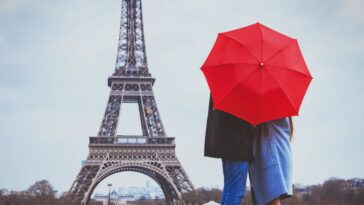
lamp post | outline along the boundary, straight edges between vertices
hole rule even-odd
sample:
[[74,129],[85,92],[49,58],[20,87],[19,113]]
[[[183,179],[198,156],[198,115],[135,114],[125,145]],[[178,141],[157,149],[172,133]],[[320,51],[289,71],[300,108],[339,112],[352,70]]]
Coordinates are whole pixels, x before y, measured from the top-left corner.
[[107,184],[108,188],[109,187],[108,202],[108,205],[110,205],[110,189],[112,185],[111,183]]

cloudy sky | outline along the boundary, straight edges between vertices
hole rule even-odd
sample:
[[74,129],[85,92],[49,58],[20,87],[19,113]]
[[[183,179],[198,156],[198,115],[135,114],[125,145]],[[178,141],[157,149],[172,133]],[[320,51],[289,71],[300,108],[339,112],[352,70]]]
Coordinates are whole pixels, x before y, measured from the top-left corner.
[[[149,67],[153,76],[157,78],[154,89],[160,113],[168,135],[176,137],[178,157],[196,187],[222,186],[221,161],[203,157],[203,147],[209,90],[199,68],[204,61],[215,40],[217,33],[248,25],[258,21],[281,32],[298,39],[308,66],[314,78],[302,105],[300,116],[294,119],[296,128],[293,142],[294,182],[304,184],[318,184],[333,176],[343,178],[364,177],[363,149],[364,141],[363,125],[364,121],[364,72],[362,62],[364,51],[364,2],[356,0],[293,1],[289,0],[261,1],[229,0],[225,1],[211,0],[143,0],[145,34]],[[107,77],[112,74],[115,62],[120,15],[120,0],[97,1],[93,0],[65,1],[27,0],[0,0],[0,155],[1,159],[0,178],[0,188],[22,191],[38,180],[48,179],[58,191],[67,191],[80,169],[81,162],[88,154],[88,137],[96,135],[105,109],[108,96]],[[120,173],[118,181],[113,181],[114,186],[143,184],[146,178]],[[136,116],[137,112],[121,110],[129,115]],[[138,130],[133,123],[129,131]]]

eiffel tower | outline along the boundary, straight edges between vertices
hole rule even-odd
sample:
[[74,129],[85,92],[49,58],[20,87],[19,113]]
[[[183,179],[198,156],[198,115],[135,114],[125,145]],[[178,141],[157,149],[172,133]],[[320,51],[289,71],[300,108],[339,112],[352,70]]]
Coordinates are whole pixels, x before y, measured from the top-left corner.
[[[110,94],[103,119],[97,136],[89,137],[89,153],[87,159],[83,164],[80,171],[68,192],[68,196],[77,204],[87,205],[90,200],[91,195],[96,186],[104,179],[113,174],[126,171],[131,171],[141,173],[148,176],[158,183],[164,193],[166,204],[183,204],[182,193],[190,191],[194,189],[192,184],[182,166],[178,160],[175,153],[175,143],[173,137],[167,137],[157,107],[153,91],[153,86],[155,79],[150,74],[148,69],[145,45],[143,25],[142,6],[141,0],[122,0],[122,7],[119,40],[115,71],[108,79],[108,85],[111,89]],[[138,103],[140,117],[141,121],[142,135],[117,135],[118,119],[120,114],[120,110],[123,103]]]

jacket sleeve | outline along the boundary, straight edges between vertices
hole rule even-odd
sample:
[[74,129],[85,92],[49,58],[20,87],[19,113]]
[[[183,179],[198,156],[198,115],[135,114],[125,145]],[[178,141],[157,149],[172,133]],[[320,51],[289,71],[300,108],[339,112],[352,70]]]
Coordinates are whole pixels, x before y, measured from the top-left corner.
[[213,153],[217,152],[215,151],[214,150],[214,146],[216,139],[216,135],[214,135],[214,121],[213,114],[214,116],[213,109],[213,103],[211,95],[210,96],[208,110],[207,120],[206,127],[205,136],[205,140],[204,155],[206,156],[213,157]]

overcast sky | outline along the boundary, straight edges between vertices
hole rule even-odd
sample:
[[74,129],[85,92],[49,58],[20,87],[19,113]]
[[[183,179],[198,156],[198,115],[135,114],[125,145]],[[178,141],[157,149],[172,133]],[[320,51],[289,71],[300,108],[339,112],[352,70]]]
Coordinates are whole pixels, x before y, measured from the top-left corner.
[[[143,5],[146,46],[150,72],[157,80],[154,86],[154,92],[167,135],[176,138],[177,156],[196,187],[222,186],[222,172],[220,160],[202,157],[209,91],[200,69],[215,40],[217,33],[248,25],[258,21],[298,40],[308,66],[314,78],[301,107],[300,116],[294,119],[296,129],[293,142],[293,182],[304,184],[318,184],[333,176],[343,178],[364,177],[364,133],[363,129],[364,117],[364,72],[363,68],[364,50],[364,3],[360,0],[286,1],[204,0],[144,0]],[[48,179],[59,192],[68,190],[80,169],[81,161],[86,159],[88,152],[88,137],[96,135],[105,109],[108,96],[107,77],[113,73],[116,56],[121,5],[120,0],[97,1],[93,0],[64,1],[28,0],[0,0],[0,155],[1,159],[0,176],[0,188],[22,191],[38,180]],[[119,180],[132,185],[142,185],[146,178],[121,173]],[[122,182],[113,181],[116,187]],[[123,111],[130,115],[137,113]]]

